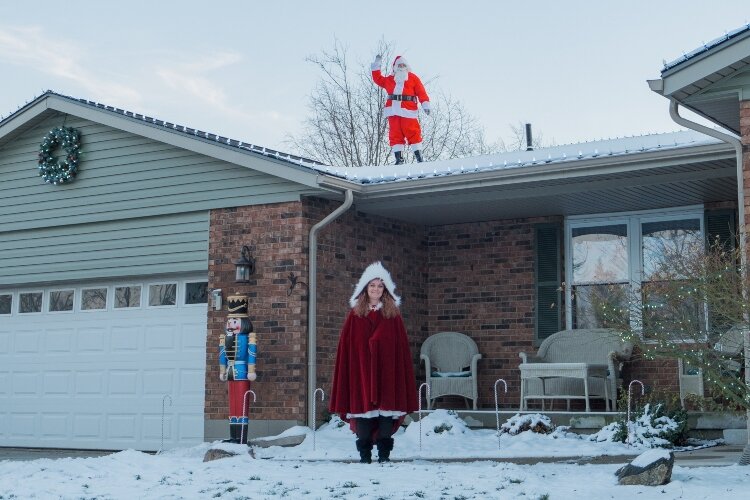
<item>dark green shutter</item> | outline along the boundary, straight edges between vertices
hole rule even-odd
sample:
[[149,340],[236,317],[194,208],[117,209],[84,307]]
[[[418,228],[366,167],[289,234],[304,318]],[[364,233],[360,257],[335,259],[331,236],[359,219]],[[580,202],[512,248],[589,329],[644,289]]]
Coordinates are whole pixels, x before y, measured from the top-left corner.
[[561,320],[562,316],[561,268],[560,243],[561,229],[558,224],[540,224],[535,227],[535,240],[536,244],[535,255],[536,260],[535,265],[536,309],[535,334],[536,339],[540,341],[562,329]]
[[[734,209],[705,210],[704,219],[707,249],[718,243],[727,252],[731,254],[735,251],[736,245],[736,213]],[[707,306],[709,332],[718,333],[722,333],[730,328],[734,322],[733,318],[723,317],[713,309],[710,296]]]

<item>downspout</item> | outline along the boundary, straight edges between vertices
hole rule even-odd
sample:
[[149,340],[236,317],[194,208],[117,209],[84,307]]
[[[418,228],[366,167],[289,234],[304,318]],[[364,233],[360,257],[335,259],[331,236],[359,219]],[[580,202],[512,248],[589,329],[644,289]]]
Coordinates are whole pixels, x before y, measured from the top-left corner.
[[313,411],[317,381],[316,366],[317,358],[316,354],[317,340],[317,317],[316,313],[317,301],[317,235],[323,228],[347,211],[353,205],[353,190],[346,189],[344,203],[311,228],[309,235],[308,266],[309,270],[308,275],[308,368],[307,424],[312,425],[316,418]]
[[[678,104],[676,100],[670,99],[670,117],[678,124],[718,139],[731,145],[735,148],[737,169],[737,189],[739,232],[739,245],[742,272],[747,273],[747,260],[745,234],[745,215],[742,143],[740,139],[732,135],[726,134],[688,120],[680,116],[678,110]],[[745,328],[744,335],[745,383],[750,387],[750,330]],[[746,414],[747,423],[746,424],[748,439],[739,462],[742,465],[750,465],[750,407]],[[748,290],[743,286],[743,298],[747,302]],[[750,318],[745,317],[745,325],[750,324]]]
[[739,243],[741,252],[742,268],[746,270],[746,257],[744,249],[745,243],[744,239],[745,227],[744,202],[744,195],[742,151],[742,145],[740,139],[732,135],[726,134],[705,126],[688,120],[679,115],[677,100],[670,99],[670,116],[676,123],[685,127],[715,138],[732,145],[735,149],[737,166],[737,190],[739,229],[740,239]]

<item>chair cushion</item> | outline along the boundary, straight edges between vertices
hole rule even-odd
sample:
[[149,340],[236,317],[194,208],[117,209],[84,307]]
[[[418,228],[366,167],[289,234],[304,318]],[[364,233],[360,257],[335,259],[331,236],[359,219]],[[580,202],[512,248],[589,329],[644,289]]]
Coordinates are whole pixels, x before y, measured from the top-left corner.
[[431,374],[432,377],[471,377],[471,371],[451,372],[445,372],[433,371]]

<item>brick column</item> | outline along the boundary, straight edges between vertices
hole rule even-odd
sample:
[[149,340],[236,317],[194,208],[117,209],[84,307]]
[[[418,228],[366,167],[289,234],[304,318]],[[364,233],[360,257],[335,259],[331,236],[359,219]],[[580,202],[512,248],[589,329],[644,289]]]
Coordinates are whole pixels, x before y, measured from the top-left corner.
[[743,179],[745,226],[745,235],[750,229],[750,100],[740,101],[740,124],[741,140],[743,147]]

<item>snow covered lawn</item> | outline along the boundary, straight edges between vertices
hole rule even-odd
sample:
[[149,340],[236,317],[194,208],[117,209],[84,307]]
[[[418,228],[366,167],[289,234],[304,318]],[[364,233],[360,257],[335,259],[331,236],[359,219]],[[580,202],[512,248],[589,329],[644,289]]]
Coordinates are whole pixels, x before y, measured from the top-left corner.
[[[615,474],[620,465],[577,465],[565,463],[540,463],[533,465],[519,465],[503,462],[503,458],[532,457],[589,457],[607,455],[636,455],[646,450],[607,442],[597,442],[561,431],[546,436],[525,431],[515,436],[503,434],[499,442],[494,430],[469,430],[459,418],[438,410],[423,420],[420,446],[419,423],[414,423],[398,433],[391,463],[366,465],[355,462],[354,437],[347,428],[328,424],[316,433],[314,450],[312,432],[303,427],[292,428],[284,434],[306,433],[307,437],[300,446],[255,448],[255,459],[248,455],[246,446],[214,443],[216,447],[241,451],[241,455],[203,463],[203,455],[213,445],[209,443],[190,448],[176,449],[153,455],[130,450],[96,458],[0,462],[0,499],[52,498],[121,499],[146,498],[173,498],[408,499],[488,499],[499,498],[550,499],[616,499],[649,498],[669,499],[742,498],[750,497],[750,467],[743,466],[674,468],[671,483],[660,488],[618,486]],[[463,462],[440,462],[438,458],[475,460]]]

